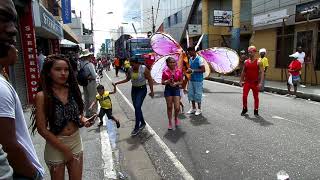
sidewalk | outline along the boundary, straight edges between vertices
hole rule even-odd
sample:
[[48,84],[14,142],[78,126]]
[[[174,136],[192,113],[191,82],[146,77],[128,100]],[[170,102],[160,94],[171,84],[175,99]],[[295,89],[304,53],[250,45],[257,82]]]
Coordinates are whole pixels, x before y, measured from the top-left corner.
[[[304,88],[299,86],[298,88],[297,97],[300,98],[320,102],[320,86],[314,86],[308,85]],[[287,95],[287,87],[286,82],[272,81],[266,80],[265,85],[265,91],[268,92],[275,93],[283,95]],[[212,73],[207,79],[209,80],[232,85],[239,86],[240,77],[221,75],[219,78],[217,73]]]

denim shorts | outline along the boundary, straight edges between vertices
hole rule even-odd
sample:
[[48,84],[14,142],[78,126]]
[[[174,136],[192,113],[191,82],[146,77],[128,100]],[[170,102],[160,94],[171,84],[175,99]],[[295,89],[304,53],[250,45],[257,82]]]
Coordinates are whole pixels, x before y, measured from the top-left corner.
[[166,85],[165,88],[164,95],[165,97],[174,96],[180,96],[180,88],[178,87],[173,87]]
[[203,91],[203,81],[197,82],[199,81],[189,81],[188,90],[188,97],[189,101],[194,101],[200,103],[201,103]]

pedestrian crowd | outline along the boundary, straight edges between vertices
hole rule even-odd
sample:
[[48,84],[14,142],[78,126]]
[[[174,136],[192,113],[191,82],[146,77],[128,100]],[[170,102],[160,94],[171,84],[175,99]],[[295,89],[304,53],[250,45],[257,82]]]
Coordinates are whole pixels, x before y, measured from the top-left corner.
[[[154,98],[153,80],[149,69],[135,59],[130,59],[123,61],[126,74],[125,79],[112,83],[114,89],[110,92],[96,80],[103,76],[103,69],[109,71],[112,63],[115,69],[116,77],[118,77],[121,66],[120,59],[115,57],[113,61],[101,58],[96,61],[92,61],[94,55],[88,50],[84,50],[79,57],[72,57],[81,61],[74,61],[62,55],[53,55],[45,56],[42,51],[38,52],[40,76],[40,84],[35,100],[35,105],[31,116],[32,122],[31,127],[33,133],[38,132],[45,140],[44,159],[52,179],[64,179],[66,168],[70,179],[81,179],[83,168],[83,147],[79,129],[83,127],[89,128],[94,124],[96,117],[100,119],[99,126],[103,125],[104,116],[116,123],[118,129],[121,121],[112,115],[112,102],[110,95],[116,94],[118,85],[131,81],[131,95],[135,116],[135,125],[130,135],[136,136],[147,126],[142,110],[142,106],[147,94],[149,85],[149,97]],[[0,179],[19,179],[26,180],[30,179],[37,180],[43,179],[45,171],[39,161],[28,130],[19,98],[13,86],[9,83],[5,68],[9,65],[14,65],[17,59],[17,53],[14,43],[17,31],[15,24],[17,14],[12,0],[1,0],[0,5],[0,91],[2,99],[0,103]],[[184,106],[181,99],[186,92],[192,108],[186,113],[198,116],[202,114],[201,104],[203,95],[203,74],[205,70],[204,60],[198,55],[194,47],[188,47],[187,52],[189,59],[183,69],[177,68],[176,60],[170,57],[166,59],[167,69],[163,71],[161,84],[164,85],[164,96],[166,101],[168,122],[168,131],[181,126],[178,117]],[[264,90],[265,78],[268,68],[267,50],[263,48],[259,50],[260,58],[256,58],[257,48],[251,45],[247,50],[248,56],[245,51],[240,51],[240,64],[236,72],[240,76],[240,83],[243,88],[243,107],[241,115],[245,115],[248,111],[247,99],[249,91],[253,90],[254,104],[254,115],[259,116],[259,92]],[[293,94],[297,93],[297,87],[300,81],[300,73],[305,55],[300,46],[297,52],[289,56],[293,59],[288,68],[290,76],[288,80],[288,91],[291,95],[291,86],[295,87]],[[78,85],[82,85],[84,100],[82,94]],[[97,106],[99,102],[100,110],[97,116]]]

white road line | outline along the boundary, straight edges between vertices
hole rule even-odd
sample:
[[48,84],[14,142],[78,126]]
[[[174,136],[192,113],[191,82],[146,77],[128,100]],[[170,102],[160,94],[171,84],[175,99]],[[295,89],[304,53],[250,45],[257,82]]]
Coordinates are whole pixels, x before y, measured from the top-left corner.
[[[115,172],[114,166],[112,150],[108,133],[106,127],[107,126],[101,126],[100,129],[101,146],[101,150],[103,163],[104,179],[117,179],[116,170]],[[104,117],[103,122],[104,120],[104,124],[106,124],[106,121]]]
[[[180,173],[184,179],[189,180],[194,180],[194,179],[191,175],[185,168],[182,164],[172,152],[168,147],[156,133],[149,125],[146,121],[146,129],[154,138],[158,144],[161,148],[166,154],[180,172]],[[125,96],[117,86],[117,92],[119,92],[119,93],[127,103],[134,112],[134,107],[131,103]],[[106,77],[111,81],[112,81],[111,79],[105,71],[105,73]]]
[[[220,82],[210,81],[212,80],[205,80],[208,82],[214,84],[218,84],[223,86],[232,87],[239,89],[242,89],[242,87],[237,86],[224,83]],[[286,99],[292,99],[292,98],[284,96],[284,95],[277,94],[269,92],[263,92],[266,94],[274,96],[279,97]],[[304,99],[299,98],[295,100],[299,100],[304,101],[311,104],[320,105],[320,103],[315,101],[312,101]]]
[[279,116],[272,116],[273,119],[276,119],[285,121],[290,122],[294,124],[295,124],[305,127],[309,128],[313,128],[314,130],[314,127],[311,127],[304,124],[293,121]]

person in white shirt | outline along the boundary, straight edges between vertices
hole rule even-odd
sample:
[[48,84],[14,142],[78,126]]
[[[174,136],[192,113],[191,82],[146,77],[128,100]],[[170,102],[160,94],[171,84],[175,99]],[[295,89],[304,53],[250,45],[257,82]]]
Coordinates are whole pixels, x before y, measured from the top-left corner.
[[[293,53],[298,57],[297,60],[301,63],[302,67],[301,69],[303,69],[303,67],[305,63],[305,52],[303,52],[302,46],[298,46],[297,48],[297,52]],[[300,87],[306,87],[305,85],[301,84],[300,83]],[[301,70],[300,73],[300,79],[302,79],[301,74]]]
[[298,61],[303,65],[304,64],[305,52],[304,53],[301,46],[298,46],[297,48],[297,52],[296,53],[298,56]]
[[[13,170],[13,179],[29,179],[36,180],[43,179],[44,175],[44,170],[39,161],[28,130],[20,100],[15,90],[2,74],[0,76],[0,92],[1,96],[0,107],[0,143],[4,151],[8,154],[7,158]],[[18,58],[17,54],[17,50],[14,45],[17,32],[16,26],[17,14],[12,0],[1,0],[0,3],[0,69],[15,64]],[[5,168],[2,159],[0,163],[0,168]]]

